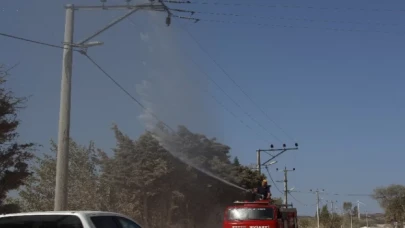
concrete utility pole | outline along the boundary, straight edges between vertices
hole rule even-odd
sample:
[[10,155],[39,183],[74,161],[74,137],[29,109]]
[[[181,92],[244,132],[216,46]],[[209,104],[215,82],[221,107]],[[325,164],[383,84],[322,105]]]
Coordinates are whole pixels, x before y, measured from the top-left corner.
[[[284,145],[283,143],[283,148],[275,149],[272,143],[270,146],[270,149],[259,149],[255,152],[257,152],[257,168],[259,173],[261,174],[261,168],[264,164],[265,165],[273,160],[280,155],[289,150],[298,150],[298,143],[295,143],[295,147],[291,148],[287,148],[285,143]],[[261,152],[265,152],[269,155],[272,157],[263,163],[261,163]],[[270,154],[269,152],[280,152],[275,155]]]
[[62,67],[61,93],[60,100],[59,124],[58,139],[58,148],[56,172],[55,201],[55,210],[64,210],[67,206],[67,193],[68,185],[67,187],[68,171],[69,148],[70,126],[70,117],[71,95],[72,60],[73,54],[72,45],[73,41],[74,21],[74,10],[72,5],[67,5],[66,10],[64,44]]
[[353,216],[351,212],[350,211],[351,223],[351,228],[353,228]]
[[[291,170],[287,170],[286,166],[283,171],[284,173],[284,182],[283,180],[284,184],[284,204],[287,205],[288,205],[288,192],[289,194],[288,185],[288,172],[293,171],[295,171],[295,168],[294,168]],[[278,170],[278,169],[279,168],[275,169]]]
[[367,228],[369,227],[368,220],[368,211],[364,211],[366,212],[366,224]]
[[[317,214],[316,212],[317,218],[317,227],[319,228],[320,226],[320,217],[319,212],[320,208],[319,206],[320,200],[319,196],[320,190],[316,189],[317,190],[312,190],[312,189],[309,191],[317,193],[316,194],[316,198]],[[322,191],[324,191],[323,188]]]
[[[129,16],[139,10],[147,10],[167,12],[169,16],[165,19],[168,26],[170,23],[170,18],[171,14],[166,6],[160,2],[160,4],[155,4],[151,3],[145,4],[139,4],[133,5],[129,4],[129,0],[126,5],[115,5],[107,6],[103,4],[99,6],[78,6],[70,4],[66,5],[66,10],[63,59],[62,66],[61,92],[60,103],[58,138],[57,166],[56,171],[55,202],[54,207],[54,211],[66,210],[67,208],[68,173],[69,153],[70,125],[71,90],[73,52],[73,48],[78,48],[82,54],[86,54],[87,48],[93,46],[103,44],[100,42],[87,42],[102,33]],[[129,10],[129,12],[111,22],[106,26],[82,41],[76,44],[73,42],[74,24],[74,10],[106,10],[110,9],[115,10]]]
[[357,209],[358,219],[360,220],[361,219],[360,208],[360,204],[367,205],[362,202],[358,200],[356,201],[357,205]]
[[331,203],[331,211],[332,219],[334,216],[334,211],[335,207],[334,209],[334,203],[338,201],[336,200],[328,200],[326,201]]

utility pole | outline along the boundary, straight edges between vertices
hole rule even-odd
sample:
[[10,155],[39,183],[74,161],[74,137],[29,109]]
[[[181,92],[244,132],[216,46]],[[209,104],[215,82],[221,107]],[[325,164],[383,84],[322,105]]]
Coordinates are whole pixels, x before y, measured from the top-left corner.
[[[280,155],[289,150],[298,150],[298,143],[295,143],[295,147],[287,148],[285,143],[284,145],[283,143],[283,148],[274,148],[274,145],[272,144],[270,145],[270,149],[259,149],[255,152],[257,152],[257,168],[260,175],[261,173],[261,168],[264,164],[265,165],[273,160]],[[263,163],[261,163],[261,152],[265,152],[269,155],[272,157]],[[279,152],[275,155],[273,155],[268,152]]]
[[331,203],[331,210],[332,220],[334,217],[334,211],[335,207],[334,209],[334,203],[338,201],[336,200],[328,200],[326,201]]
[[353,216],[351,212],[350,211],[351,224],[351,228],[353,228]]
[[360,208],[360,204],[367,205],[362,202],[358,200],[356,201],[357,205],[357,209],[358,219],[360,220],[361,219]]
[[[317,214],[317,227],[319,228],[320,226],[320,219],[319,210],[320,210],[319,206],[320,200],[319,196],[320,190],[317,189],[315,190],[310,189],[311,192],[315,192],[316,196],[316,201],[317,211],[316,216]],[[322,192],[324,191],[322,188]]]
[[56,175],[55,198],[55,210],[65,210],[67,207],[67,192],[68,188],[67,184],[68,174],[69,147],[70,129],[70,117],[71,95],[72,60],[73,56],[72,49],[74,26],[74,12],[73,5],[67,5],[66,10],[64,44],[62,67],[61,93],[60,98],[59,126],[58,137],[58,149],[57,156]]
[[261,159],[260,150],[257,150],[257,169],[259,173],[260,175],[261,173]]
[[[95,6],[78,6],[71,4],[65,6],[66,12],[65,23],[64,44],[62,67],[61,92],[59,118],[58,141],[58,146],[56,172],[55,198],[54,209],[56,211],[67,210],[68,173],[69,153],[70,125],[71,89],[73,53],[73,48],[78,48],[82,54],[86,54],[88,47],[94,46],[102,44],[101,42],[89,42],[89,41],[129,16],[139,10],[148,10],[165,12],[169,13],[166,22],[169,26],[171,14],[166,6],[161,2],[157,4],[150,3],[133,5],[129,4],[130,0],[127,0],[127,5],[104,5],[105,0],[101,0],[103,5]],[[129,12],[111,22],[103,28],[99,30],[87,38],[75,44],[73,41],[74,27],[74,11],[80,9],[80,11],[87,10],[106,10],[110,9],[117,10],[129,10]]]
[[[295,168],[294,168],[291,170],[287,170],[286,166],[283,171],[284,173],[284,182],[283,180],[284,184],[284,204],[287,205],[288,205],[288,192],[289,194],[288,185],[288,172],[293,171],[295,171]],[[276,170],[278,171],[278,167]]]
[[366,212],[366,224],[367,228],[369,227],[368,220],[368,211],[364,211]]

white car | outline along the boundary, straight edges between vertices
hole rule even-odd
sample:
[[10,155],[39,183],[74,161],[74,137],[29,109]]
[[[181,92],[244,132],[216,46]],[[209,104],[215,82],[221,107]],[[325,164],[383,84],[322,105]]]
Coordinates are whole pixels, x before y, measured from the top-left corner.
[[0,215],[0,227],[3,228],[142,228],[138,223],[128,217],[121,214],[111,212],[91,211],[51,211],[47,212],[38,212],[20,213]]

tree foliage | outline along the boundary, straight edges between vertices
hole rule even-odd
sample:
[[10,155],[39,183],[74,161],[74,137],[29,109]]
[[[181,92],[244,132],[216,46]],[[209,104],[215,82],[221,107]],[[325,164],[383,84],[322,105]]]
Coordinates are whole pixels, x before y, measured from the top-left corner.
[[321,208],[320,213],[320,224],[325,228],[340,228],[343,222],[343,220],[341,216],[336,213],[332,212],[329,211],[327,205],[325,205]]
[[[69,199],[68,206],[69,210],[96,210],[115,211],[131,216],[146,227],[203,227],[218,226],[221,222],[225,207],[236,200],[243,200],[252,198],[243,189],[256,187],[258,182],[265,177],[240,164],[230,161],[230,147],[217,142],[215,138],[208,138],[203,135],[193,133],[183,126],[179,127],[176,133],[163,133],[146,132],[135,140],[121,132],[116,125],[113,129],[116,139],[116,145],[111,156],[99,150],[91,143],[87,146],[82,146],[70,140],[69,183]],[[51,146],[51,152],[42,157],[37,158],[33,176],[28,179],[27,184],[19,193],[21,206],[27,211],[42,210],[52,210],[54,197],[56,157],[56,146],[52,141]]]
[[379,187],[374,190],[373,198],[377,200],[380,205],[385,211],[385,215],[386,221],[390,223],[398,222],[402,225],[405,221],[405,186],[401,185],[394,184],[386,187]]
[[28,163],[33,156],[35,145],[32,143],[21,143],[18,141],[19,135],[16,130],[20,124],[20,121],[17,117],[18,112],[22,109],[26,101],[26,98],[16,97],[13,92],[5,88],[5,85],[8,74],[4,67],[5,66],[0,66],[0,212],[16,211],[17,206],[10,204],[6,204],[5,200],[9,192],[17,189],[24,184],[25,179],[32,173],[29,170]]
[[343,202],[343,209],[345,214],[347,214],[352,212],[352,208],[353,206],[352,202]]
[[[68,185],[68,210],[85,210],[99,208],[99,203],[103,197],[99,193],[99,176],[98,174],[103,153],[95,149],[94,143],[90,142],[89,146],[81,146],[70,139],[70,151]],[[26,184],[19,193],[20,199],[20,206],[26,211],[48,211],[53,210],[54,204],[54,191],[56,171],[56,163],[57,145],[51,140],[50,153],[46,153],[41,157],[36,158],[33,168],[34,174],[27,179]]]

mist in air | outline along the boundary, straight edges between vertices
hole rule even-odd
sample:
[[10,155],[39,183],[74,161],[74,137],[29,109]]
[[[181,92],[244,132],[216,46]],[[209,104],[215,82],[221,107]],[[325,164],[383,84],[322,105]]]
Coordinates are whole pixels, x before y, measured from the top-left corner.
[[[223,130],[220,123],[221,119],[214,109],[210,109],[208,105],[211,101],[208,93],[204,91],[208,86],[208,82],[195,68],[179,48],[181,48],[175,35],[179,32],[174,26],[175,20],[170,28],[165,25],[166,14],[159,12],[148,12],[148,24],[145,28],[139,35],[142,41],[143,48],[146,49],[144,56],[143,65],[145,74],[141,83],[137,85],[137,93],[141,96],[143,104],[152,112],[158,116],[161,120],[169,125],[174,129],[179,125],[184,125],[191,131],[205,134],[209,137],[223,138]],[[149,130],[155,126],[158,121],[145,111],[140,117],[141,120]]]
[[181,149],[174,141],[172,136],[166,134],[165,132],[156,130],[157,121],[153,114],[176,131],[178,125],[184,125],[192,132],[205,134],[209,138],[215,137],[220,141],[223,137],[223,131],[221,121],[222,117],[216,113],[217,109],[211,109],[213,102],[206,90],[210,84],[195,68],[189,60],[184,56],[176,39],[175,33],[180,31],[175,28],[165,26],[165,20],[166,14],[152,13],[148,13],[149,18],[148,29],[139,34],[142,41],[147,49],[143,64],[145,68],[146,76],[142,83],[137,85],[137,93],[142,97],[142,102],[148,110],[142,113],[139,117],[144,124],[147,130],[153,131],[155,137],[165,149],[185,163],[210,176],[236,188],[243,190],[244,189],[218,177],[194,164],[181,153]]

